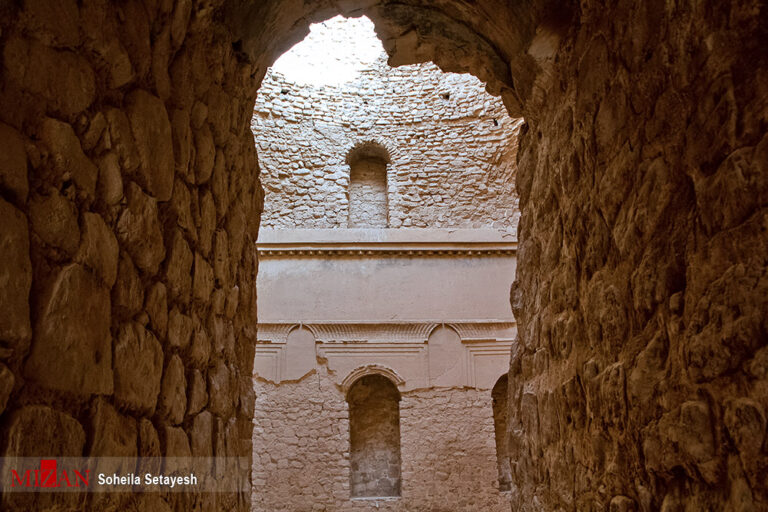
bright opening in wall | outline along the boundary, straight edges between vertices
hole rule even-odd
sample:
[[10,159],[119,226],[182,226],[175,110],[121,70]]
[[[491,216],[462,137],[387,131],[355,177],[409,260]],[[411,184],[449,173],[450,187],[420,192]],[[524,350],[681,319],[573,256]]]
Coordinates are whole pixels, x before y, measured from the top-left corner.
[[280,57],[272,66],[272,70],[282,75],[288,80],[297,84],[314,86],[337,85],[353,80],[362,70],[370,68],[374,62],[385,54],[382,44],[376,36],[373,23],[365,16],[358,18],[347,18],[337,16],[324,22],[310,25],[310,33],[306,38]]

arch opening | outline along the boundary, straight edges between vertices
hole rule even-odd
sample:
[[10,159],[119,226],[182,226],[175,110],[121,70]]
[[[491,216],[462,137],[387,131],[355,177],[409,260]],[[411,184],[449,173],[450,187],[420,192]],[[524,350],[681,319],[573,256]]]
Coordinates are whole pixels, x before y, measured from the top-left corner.
[[382,375],[373,374],[361,377],[351,386],[347,395],[349,411],[350,459],[350,494],[352,498],[387,497],[399,497],[401,493],[400,411],[399,407],[400,393],[391,381]]
[[349,205],[348,228],[383,228],[388,227],[387,172],[387,163],[379,157],[362,157],[354,160],[350,165],[350,176],[348,193],[349,197]]
[[492,402],[498,475],[498,481],[499,491],[505,492],[511,490],[511,469],[507,439],[508,411],[508,399],[507,395],[508,383],[508,377],[505,373],[497,381],[492,390]]

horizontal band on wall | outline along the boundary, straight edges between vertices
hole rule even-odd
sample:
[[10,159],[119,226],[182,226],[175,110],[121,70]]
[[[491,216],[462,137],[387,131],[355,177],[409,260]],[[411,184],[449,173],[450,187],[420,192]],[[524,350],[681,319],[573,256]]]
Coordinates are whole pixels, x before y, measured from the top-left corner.
[[475,257],[498,256],[505,256],[510,257],[516,254],[516,249],[490,249],[486,250],[480,249],[447,249],[443,250],[427,249],[340,249],[319,248],[315,249],[258,249],[258,256],[263,258],[274,257],[311,257],[315,256],[330,257],[357,257],[361,256],[414,257],[445,256],[471,256]]
[[373,343],[378,342],[395,343],[425,343],[434,329],[441,326],[449,327],[455,330],[464,343],[471,343],[475,341],[500,340],[512,339],[516,325],[515,321],[482,321],[446,322],[424,321],[422,322],[319,322],[305,323],[289,322],[257,324],[258,342],[264,344],[280,344],[285,343],[289,332],[298,327],[303,327],[310,330],[318,343]]

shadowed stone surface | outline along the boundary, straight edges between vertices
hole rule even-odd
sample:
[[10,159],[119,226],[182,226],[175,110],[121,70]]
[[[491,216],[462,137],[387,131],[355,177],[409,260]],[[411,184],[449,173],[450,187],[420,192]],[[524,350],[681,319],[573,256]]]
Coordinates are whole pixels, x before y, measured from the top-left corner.
[[[178,355],[186,367],[199,369],[208,384],[208,410],[214,417],[213,450],[250,457],[254,396],[250,390],[255,339],[255,239],[263,200],[250,121],[257,87],[273,59],[305,34],[307,23],[339,13],[370,15],[394,65],[432,60],[447,70],[472,72],[501,96],[511,115],[526,117],[519,142],[517,185],[521,209],[518,283],[510,297],[520,327],[510,366],[509,427],[514,510],[762,510],[768,502],[764,412],[768,409],[766,180],[768,107],[765,4],[754,0],[569,2],[478,0],[307,2],[216,0],[201,5],[188,2],[58,2],[38,0],[1,5],[0,120],[25,140],[28,198],[25,202],[20,150],[2,168],[1,199],[21,212],[3,220],[1,277],[18,268],[24,276],[13,283],[12,318],[3,319],[0,356],[16,380],[1,420],[5,453],[82,453],[86,438],[80,421],[96,395],[113,402],[112,336],[135,322],[153,329],[142,309],[146,293],[158,280],[167,285],[169,304],[194,320],[190,350],[178,350],[162,337],[163,361]],[[215,267],[211,253],[215,229],[226,230],[232,283],[240,292],[232,320],[234,350],[212,351],[214,310],[207,279],[192,301],[177,294],[162,263],[179,232],[191,255]],[[114,289],[75,261],[84,214],[100,215],[121,246]],[[162,103],[167,119],[147,117],[163,140],[135,140],[127,105],[130,95],[142,89]],[[176,427],[159,417],[156,426],[164,452],[189,454],[194,417]],[[179,215],[168,203],[176,178],[187,186],[194,228],[178,226]],[[250,505],[248,468],[241,469],[242,494],[200,508],[246,510]],[[40,197],[64,197],[76,222],[48,223],[63,209],[40,210]],[[13,509],[55,508],[53,502],[21,503],[2,493],[3,506]],[[35,336],[26,347],[27,310],[17,303],[27,289]],[[151,168],[152,184],[139,180],[147,155],[173,168]],[[211,296],[230,293],[214,280]],[[130,411],[134,420],[148,419],[149,411]],[[119,201],[119,180],[124,184],[127,202]],[[161,498],[147,503],[162,509],[168,500]]]

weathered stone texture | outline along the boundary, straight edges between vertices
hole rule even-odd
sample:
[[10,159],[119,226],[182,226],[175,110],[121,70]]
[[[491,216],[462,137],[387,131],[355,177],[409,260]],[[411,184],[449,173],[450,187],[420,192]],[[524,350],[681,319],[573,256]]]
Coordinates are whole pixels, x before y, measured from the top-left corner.
[[111,394],[113,390],[112,352],[110,330],[110,299],[108,289],[82,266],[78,264],[71,264],[60,269],[41,295],[31,352],[25,366],[25,376],[47,387],[76,394]]
[[509,440],[514,500],[520,510],[763,510],[768,504],[765,474],[765,376],[749,370],[766,340],[766,202],[760,199],[766,160],[757,156],[766,146],[765,53],[756,39],[766,35],[750,2],[688,2],[674,6],[656,2],[629,2],[606,9],[604,2],[581,2],[577,29],[562,33],[558,60],[541,79],[542,98],[525,106],[529,121],[522,131],[517,182],[521,208],[519,267],[512,304],[520,326],[520,347],[512,355]]
[[21,134],[8,125],[0,123],[0,187],[15,195],[17,200],[25,202],[27,198],[29,188],[27,174],[28,170],[27,165],[27,157],[25,149],[25,142]]
[[142,326],[137,324],[126,324],[121,327],[114,350],[115,360],[115,399],[122,405],[131,409],[150,413],[154,412],[161,383],[163,359],[161,346],[153,334]]
[[[391,68],[381,59],[352,82],[334,86],[319,87],[292,83],[277,73],[268,73],[259,90],[252,125],[258,148],[266,199],[263,226],[277,228],[392,227],[491,227],[515,232],[518,214],[514,186],[519,120],[510,119],[500,100],[487,94],[474,77],[442,73],[434,64]],[[377,171],[374,181],[358,166],[351,166],[356,151],[371,144],[387,162],[386,175]]]
[[[0,141],[17,149],[0,152],[2,222],[0,273],[3,285],[0,356],[14,375],[13,393],[0,420],[5,454],[81,455],[87,438],[79,420],[97,395],[119,407],[111,342],[125,326],[156,327],[142,310],[146,293],[159,280],[167,286],[167,303],[194,321],[189,349],[174,346],[158,332],[163,362],[177,356],[206,381],[215,452],[250,456],[251,392],[242,383],[251,377],[254,348],[256,261],[253,248],[263,198],[250,125],[257,86],[278,52],[300,38],[307,23],[339,12],[371,15],[394,65],[432,60],[449,71],[471,71],[498,95],[513,116],[523,116],[516,177],[521,209],[518,285],[511,296],[521,335],[511,361],[509,432],[513,505],[516,510],[762,510],[768,502],[765,414],[768,408],[766,179],[768,107],[765,4],[740,0],[583,2],[497,1],[249,2],[87,2],[35,0],[0,4],[0,122],[17,132]],[[402,452],[414,445],[436,471],[403,467],[403,500],[408,500],[409,482],[431,489],[426,507],[455,509],[454,495],[466,496],[468,511],[509,508],[495,490],[468,489],[468,481],[496,481],[491,413],[486,398],[470,416],[442,402],[433,415],[442,421],[402,430]],[[346,467],[344,456],[309,460],[303,453],[344,454],[344,401],[338,397],[321,404],[258,404],[255,411],[266,411],[259,428],[272,429],[270,414],[308,414],[301,452],[307,481],[292,482],[287,498],[336,508],[336,496],[348,496],[348,478],[328,479],[324,464]],[[75,261],[87,212],[98,215],[121,245],[115,286],[108,288],[100,260]],[[177,286],[199,253],[210,267],[215,229],[227,231],[230,288],[204,280],[205,287]],[[232,321],[236,357],[212,350],[211,296],[240,289]],[[319,151],[308,141],[294,167],[267,184],[267,194],[291,190],[311,166],[343,163],[345,148],[336,156]],[[206,419],[174,426],[160,417],[155,425],[167,453],[190,454],[189,434],[207,436]],[[258,462],[269,470],[255,473],[257,509],[281,484],[279,466],[294,462],[281,456],[272,461],[257,443]],[[192,227],[181,225],[169,202],[177,179],[189,188]],[[284,114],[257,111],[256,131],[273,122],[287,139],[296,140],[289,104]],[[502,148],[507,127],[456,136],[455,148],[497,138]],[[273,224],[316,213],[269,204]],[[463,203],[493,202],[479,176]],[[121,412],[146,426],[148,397]],[[247,477],[238,499],[221,499],[221,508],[248,509]],[[472,423],[479,421],[439,449],[429,439]],[[54,503],[17,505],[3,492],[3,507],[20,510],[55,509]],[[168,260],[181,230],[188,257]],[[159,110],[128,109],[139,94]],[[30,318],[20,298],[30,298],[34,334],[27,348]],[[417,193],[407,208],[426,212],[430,207]],[[448,477],[438,487],[418,479],[427,473]],[[488,190],[508,194],[509,173]],[[335,418],[326,432],[315,426],[324,413]],[[392,148],[419,147],[411,126],[408,140]],[[408,425],[410,410],[404,397],[400,425]],[[416,397],[425,408],[438,398],[427,393]],[[346,218],[340,205],[331,225]],[[460,467],[474,467],[473,474],[452,473]],[[187,265],[183,271],[169,267],[175,260]]]
[[317,370],[297,381],[277,385],[259,380],[255,382],[256,398],[253,443],[253,508],[255,512],[291,511],[323,507],[329,510],[348,511],[381,510],[402,512],[414,510],[510,511],[508,497],[498,492],[491,391],[455,388],[422,390],[403,393],[399,403],[402,487],[400,499],[350,500],[350,478],[352,459],[350,452],[350,410],[344,394],[334,383],[323,364]]
[[[218,414],[237,425],[249,424],[253,405],[242,403],[237,375],[251,375],[253,352],[255,257],[252,245],[258,227],[260,190],[250,119],[258,85],[252,61],[238,58],[226,31],[219,31],[221,1],[207,7],[184,0],[164,3],[31,0],[0,5],[2,68],[0,75],[0,261],[0,428],[6,452],[36,455],[119,455],[172,453],[190,455],[190,437],[196,453],[214,453]],[[248,509],[247,498],[221,497],[180,504],[161,495],[155,501],[122,496],[70,501],[52,496],[43,500],[14,500],[2,494],[2,507],[21,510],[89,510]],[[216,296],[219,315],[230,314],[226,339],[237,340],[238,349],[213,354],[207,331]],[[234,442],[249,435],[245,428],[221,427],[228,455],[250,457],[250,443]],[[198,170],[196,141],[206,137],[208,161]],[[231,229],[239,239],[218,235],[216,257],[212,253],[214,231]],[[228,310],[224,301],[236,287],[244,299]],[[203,105],[206,115],[193,126],[192,105]],[[216,184],[196,181],[216,169]],[[51,444],[53,431],[69,447]],[[238,485],[249,496],[247,473]]]
[[0,296],[0,331],[0,339],[4,342],[27,342],[31,336],[29,297],[30,288],[32,281],[32,269],[29,257],[29,231],[27,218],[23,213],[4,200],[0,199],[0,252],[4,255],[0,260],[0,288],[3,292]]

